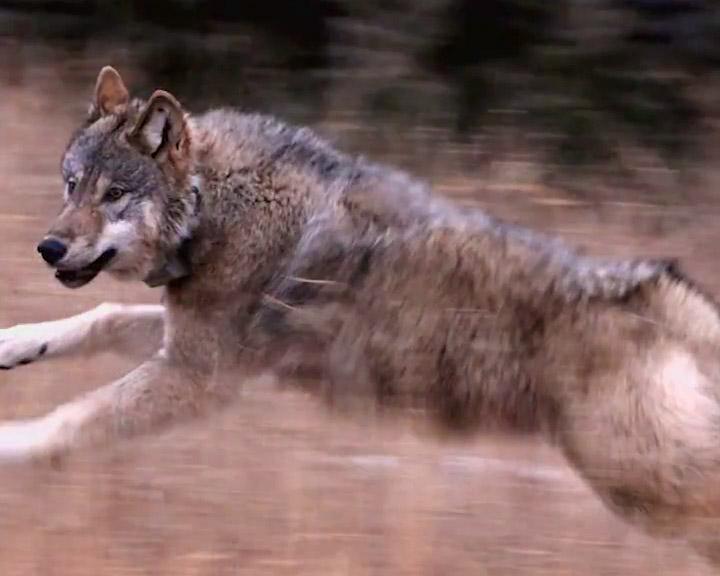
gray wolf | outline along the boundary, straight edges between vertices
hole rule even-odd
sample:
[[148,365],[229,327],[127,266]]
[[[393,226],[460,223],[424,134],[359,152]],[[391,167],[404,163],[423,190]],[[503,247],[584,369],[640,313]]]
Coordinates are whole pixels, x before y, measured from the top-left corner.
[[668,261],[602,261],[582,256],[559,242],[456,206],[405,173],[339,152],[306,129],[294,128],[268,117],[222,109],[191,116],[168,92],[156,91],[148,100],[132,99],[119,74],[109,66],[100,71],[88,116],[70,140],[62,160],[63,208],[38,249],[62,284],[78,289],[101,272],[163,288],[162,306],[105,305],[67,319],[0,330],[0,365],[7,369],[64,354],[87,353],[106,347],[146,355],[146,360],[126,376],[38,418],[0,424],[0,462],[59,457],[68,450],[157,430],[173,422],[207,413],[229,402],[243,379],[273,369],[314,387],[333,402],[369,397],[381,407],[421,406],[442,425],[468,434],[488,426],[546,435],[612,510],[658,534],[683,534],[703,553],[720,563],[720,319],[717,306]]

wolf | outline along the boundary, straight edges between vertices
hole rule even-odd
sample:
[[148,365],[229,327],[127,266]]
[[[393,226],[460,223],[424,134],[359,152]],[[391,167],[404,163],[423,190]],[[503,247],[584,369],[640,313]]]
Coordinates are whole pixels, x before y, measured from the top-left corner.
[[0,329],[0,366],[8,369],[62,355],[87,354],[103,349],[145,355],[145,361],[125,376],[37,418],[0,423],[0,463],[59,458],[70,450],[157,431],[177,421],[207,414],[231,402],[244,380],[269,371],[314,388],[333,403],[362,398],[389,410],[420,406],[439,425],[470,435],[491,426],[545,435],[612,511],[655,534],[683,536],[720,566],[720,318],[717,306],[669,260],[610,261],[586,257],[555,239],[498,221],[483,212],[458,207],[406,173],[337,150],[308,129],[293,127],[267,116],[220,109],[196,115],[187,113],[172,94],[157,90],[147,100],[132,98],[115,68],[101,69],[87,117],[71,138],[62,158],[63,207],[37,250],[63,285],[78,289],[103,272],[122,280],[140,281],[163,290],[162,305],[124,305],[108,303],[71,318]]

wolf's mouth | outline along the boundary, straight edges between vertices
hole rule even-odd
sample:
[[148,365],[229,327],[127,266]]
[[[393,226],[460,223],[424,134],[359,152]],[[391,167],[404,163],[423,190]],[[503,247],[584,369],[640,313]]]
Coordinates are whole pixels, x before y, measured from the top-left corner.
[[86,266],[75,270],[65,269],[57,269],[54,276],[66,287],[71,288],[78,288],[92,281],[115,256],[117,252],[114,248],[110,248],[102,253],[98,258]]

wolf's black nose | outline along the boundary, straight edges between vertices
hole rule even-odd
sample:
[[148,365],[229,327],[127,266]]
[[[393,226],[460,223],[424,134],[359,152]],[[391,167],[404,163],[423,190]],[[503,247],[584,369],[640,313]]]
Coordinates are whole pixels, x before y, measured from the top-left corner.
[[48,264],[53,265],[60,261],[67,251],[67,247],[61,242],[55,239],[45,239],[38,245],[37,250]]

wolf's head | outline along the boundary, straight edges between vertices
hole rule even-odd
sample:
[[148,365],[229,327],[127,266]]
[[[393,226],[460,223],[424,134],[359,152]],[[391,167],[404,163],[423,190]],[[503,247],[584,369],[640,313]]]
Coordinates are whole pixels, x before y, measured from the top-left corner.
[[62,158],[62,174],[65,186],[63,209],[38,248],[45,261],[56,269],[56,276],[66,287],[79,287],[89,282],[102,270],[124,279],[138,279],[153,283],[153,278],[168,276],[165,269],[176,259],[178,250],[190,234],[193,224],[197,191],[193,189],[193,165],[190,129],[188,119],[176,99],[166,92],[157,91],[146,101],[132,100],[120,76],[113,68],[104,67],[98,76],[94,97],[86,122],[73,136]]

